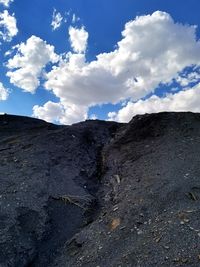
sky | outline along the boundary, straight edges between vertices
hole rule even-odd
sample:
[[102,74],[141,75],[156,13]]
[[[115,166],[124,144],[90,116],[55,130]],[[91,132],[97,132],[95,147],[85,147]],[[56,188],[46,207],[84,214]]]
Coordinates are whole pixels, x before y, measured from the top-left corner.
[[200,18],[199,14],[200,6],[200,0],[94,0],[0,0],[0,113],[30,116],[59,124],[71,124],[88,119],[98,119],[128,122],[134,115],[139,114],[167,111],[185,111],[200,112]]

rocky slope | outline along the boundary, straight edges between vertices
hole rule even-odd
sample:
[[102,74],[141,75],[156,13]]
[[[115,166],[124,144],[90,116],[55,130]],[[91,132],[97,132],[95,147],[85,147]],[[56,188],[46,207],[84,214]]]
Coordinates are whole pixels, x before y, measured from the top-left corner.
[[70,126],[58,126],[34,119],[23,117],[4,115],[0,116],[0,154],[1,158],[0,169],[0,267],[38,267],[42,266],[59,267],[120,267],[183,266],[200,266],[200,207],[200,114],[186,113],[160,113],[134,117],[129,124],[119,124],[114,122],[88,121]]

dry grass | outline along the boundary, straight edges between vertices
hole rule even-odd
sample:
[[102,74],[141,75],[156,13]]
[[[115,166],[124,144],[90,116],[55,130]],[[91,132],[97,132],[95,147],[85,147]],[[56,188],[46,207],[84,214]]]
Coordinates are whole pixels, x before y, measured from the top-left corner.
[[72,204],[77,206],[85,210],[88,205],[91,201],[91,198],[87,195],[83,196],[69,195],[62,195],[64,196],[52,197],[52,199],[57,200],[59,200],[65,203],[66,204]]

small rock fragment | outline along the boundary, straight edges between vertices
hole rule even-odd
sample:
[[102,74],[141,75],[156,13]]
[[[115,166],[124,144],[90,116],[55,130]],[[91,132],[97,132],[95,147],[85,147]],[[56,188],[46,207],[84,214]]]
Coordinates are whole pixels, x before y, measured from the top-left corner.
[[161,237],[159,237],[155,240],[157,244],[158,243],[159,243],[161,239]]
[[118,207],[116,205],[113,209],[113,211],[117,211],[118,209]]
[[118,174],[114,175],[114,177],[115,177],[118,184],[122,183],[121,182],[121,180]]
[[187,195],[191,200],[196,201],[197,201],[197,197],[195,196],[193,192],[188,192]]
[[110,228],[112,231],[116,229],[120,224],[121,222],[120,218],[116,218],[112,220]]

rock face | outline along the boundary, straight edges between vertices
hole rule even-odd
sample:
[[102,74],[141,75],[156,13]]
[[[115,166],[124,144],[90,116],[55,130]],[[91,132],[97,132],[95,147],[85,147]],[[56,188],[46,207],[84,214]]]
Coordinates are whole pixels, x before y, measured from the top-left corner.
[[186,113],[161,113],[134,117],[128,124],[119,124],[114,122],[94,121],[88,121],[70,126],[58,126],[39,120],[23,117],[4,115],[0,116],[0,184],[0,267],[38,267],[46,265],[52,267],[74,267],[78,266],[91,267],[139,266],[143,267],[164,266],[192,266],[196,267],[200,265],[200,208],[200,114]]

